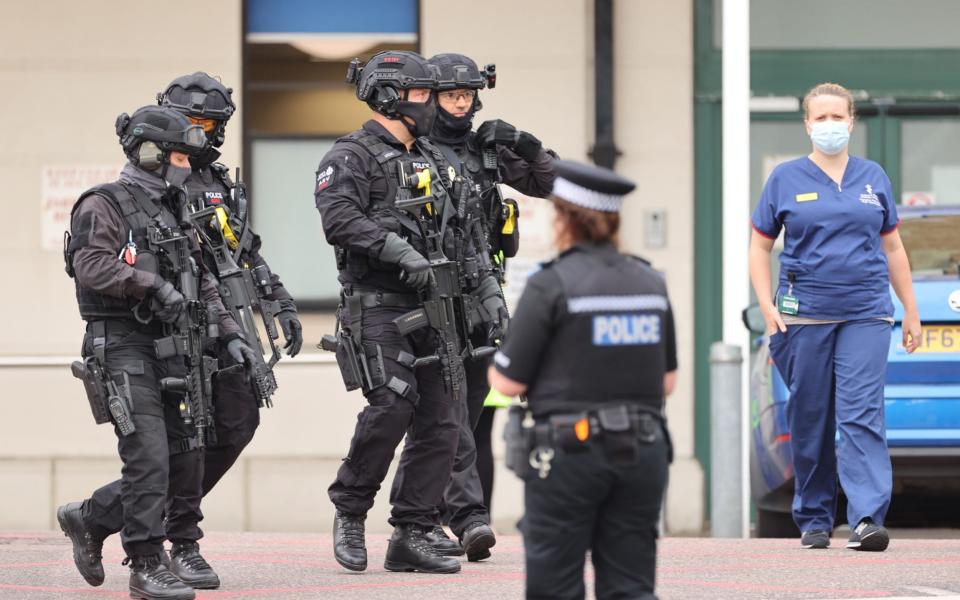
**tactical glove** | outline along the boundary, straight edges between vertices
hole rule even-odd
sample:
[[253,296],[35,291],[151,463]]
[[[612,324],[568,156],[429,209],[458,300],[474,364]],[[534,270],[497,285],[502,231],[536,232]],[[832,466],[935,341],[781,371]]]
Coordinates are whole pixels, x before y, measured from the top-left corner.
[[542,147],[540,140],[528,132],[518,130],[512,125],[499,119],[485,122],[477,129],[477,136],[481,147],[487,147],[495,145],[503,145],[512,150],[527,162],[532,162],[538,155]]
[[255,351],[241,338],[237,337],[229,341],[227,345],[227,351],[236,364],[243,364],[249,370],[255,362],[257,356]]
[[404,272],[401,278],[407,285],[416,289],[422,289],[429,284],[431,273],[429,261],[418,252],[407,242],[391,231],[386,237],[383,248],[378,257],[380,261],[398,265]]
[[157,275],[157,286],[151,301],[151,307],[155,316],[165,323],[173,323],[178,319],[184,308],[185,298],[169,281],[163,280]]
[[286,341],[285,348],[289,357],[293,357],[297,355],[301,349],[303,343],[302,326],[295,311],[287,310],[279,312],[277,317],[284,334]]
[[507,332],[509,321],[508,311],[499,284],[493,276],[487,276],[473,294],[479,302],[477,309],[479,322],[486,326],[489,340],[493,342],[501,339]]
[[481,147],[489,147],[495,145],[503,145],[512,149],[517,142],[518,133],[516,128],[512,125],[502,120],[497,119],[483,122],[477,130],[477,138]]

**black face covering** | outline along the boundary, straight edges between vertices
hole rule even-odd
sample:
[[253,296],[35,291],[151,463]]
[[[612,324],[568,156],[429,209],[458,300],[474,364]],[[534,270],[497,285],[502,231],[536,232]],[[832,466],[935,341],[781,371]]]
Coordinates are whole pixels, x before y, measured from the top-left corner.
[[[431,94],[430,99],[422,103],[403,100],[397,102],[394,109],[396,113],[410,132],[415,137],[427,136],[431,132],[437,113],[437,107],[435,99]],[[413,121],[413,125],[401,117],[406,117]]]
[[438,105],[437,110],[437,116],[430,137],[442,143],[453,144],[459,143],[464,141],[468,133],[472,130],[473,118],[476,111],[476,101],[469,111],[462,117],[457,117],[447,111]]
[[221,154],[213,145],[208,144],[197,156],[190,156],[189,159],[191,166],[195,169],[201,169],[209,166],[218,160]]

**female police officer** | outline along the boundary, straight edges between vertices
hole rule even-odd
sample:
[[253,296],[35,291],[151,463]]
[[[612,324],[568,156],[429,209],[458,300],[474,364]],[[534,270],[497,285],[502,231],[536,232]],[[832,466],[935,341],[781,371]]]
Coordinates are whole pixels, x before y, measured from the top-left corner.
[[622,198],[636,186],[606,169],[558,160],[552,199],[556,209],[554,232],[560,256],[531,277],[521,298],[510,331],[489,372],[490,386],[509,396],[528,393],[528,412],[519,426],[523,431],[522,462],[537,469],[525,475],[525,514],[521,528],[526,542],[527,598],[584,598],[583,565],[586,551],[591,551],[596,574],[597,598],[653,598],[657,526],[669,459],[669,444],[661,414],[664,396],[672,390],[677,366],[672,314],[663,278],[643,260],[617,252],[616,239]]
[[[810,155],[778,165],[769,177],[754,215],[750,254],[751,279],[766,320],[772,358],[789,386],[791,397],[787,410],[796,479],[793,512],[805,548],[827,548],[834,523],[838,477],[848,499],[848,518],[852,529],[848,549],[883,551],[890,540],[882,525],[891,497],[892,478],[884,425],[884,377],[890,340],[893,306],[888,289],[890,282],[904,306],[903,345],[911,353],[920,340],[920,325],[908,261],[897,231],[898,216],[890,180],[878,163],[848,155],[847,144],[853,128],[854,108],[852,95],[842,86],[826,83],[814,87],[804,99],[805,125],[814,147]],[[785,234],[776,304],[771,299],[770,251],[782,228]]]

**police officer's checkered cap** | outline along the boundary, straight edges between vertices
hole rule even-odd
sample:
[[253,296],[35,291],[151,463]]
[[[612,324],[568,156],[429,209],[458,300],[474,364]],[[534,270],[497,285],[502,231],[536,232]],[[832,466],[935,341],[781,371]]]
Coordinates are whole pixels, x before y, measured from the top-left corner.
[[438,90],[463,89],[482,89],[486,87],[488,81],[480,72],[475,61],[464,55],[455,53],[445,53],[435,55],[429,59],[429,63],[439,68]]
[[168,85],[165,91],[158,95],[159,103],[194,117],[227,121],[235,111],[236,107],[232,100],[232,89],[225,86],[218,80],[203,72],[195,72],[175,79]]
[[565,160],[554,160],[556,176],[552,194],[561,199],[585,208],[605,212],[619,212],[624,197],[635,189],[636,184],[606,168]]
[[400,90],[424,88],[433,90],[437,88],[438,69],[417,53],[406,51],[387,51],[375,54],[363,68],[357,82],[357,95],[360,100],[366,100],[370,97],[370,93],[374,88],[388,86]]

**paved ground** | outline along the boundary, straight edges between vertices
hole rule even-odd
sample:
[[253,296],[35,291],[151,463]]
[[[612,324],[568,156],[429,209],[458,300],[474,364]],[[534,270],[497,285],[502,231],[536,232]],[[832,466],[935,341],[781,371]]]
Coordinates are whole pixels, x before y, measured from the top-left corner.
[[[960,600],[960,532],[897,532],[889,551],[877,555],[843,550],[844,536],[833,539],[833,548],[825,551],[803,551],[794,540],[721,540],[697,538],[668,538],[662,541],[657,591],[662,600],[693,599],[818,598],[840,599],[937,597]],[[331,559],[329,535],[236,533],[211,533],[203,542],[204,554],[218,570],[224,583],[222,590],[198,593],[198,599],[239,598],[299,599],[316,598],[374,599],[415,597],[487,599],[522,598],[523,588],[522,542],[518,536],[501,536],[492,560],[482,563],[465,563],[459,575],[431,575],[388,573],[380,568],[385,550],[385,536],[371,536],[369,546],[372,569],[360,574],[346,572]],[[120,567],[122,555],[116,536],[107,542],[103,554],[108,577],[102,588],[89,588],[73,568],[68,541],[58,532],[0,534],[0,599],[126,598],[127,567]]]

